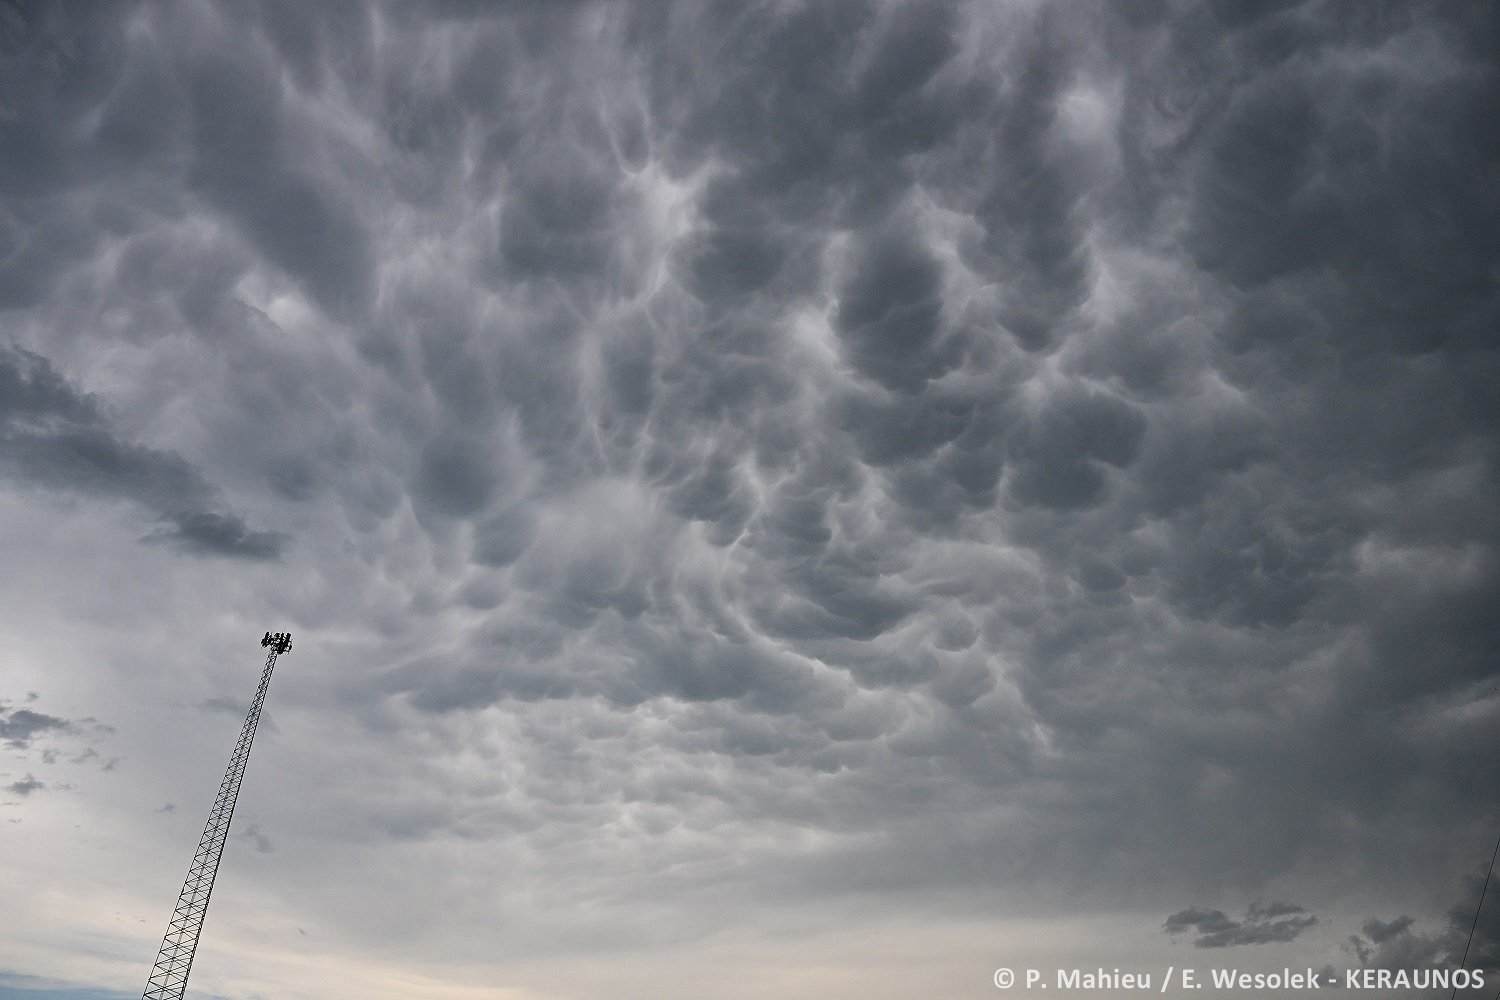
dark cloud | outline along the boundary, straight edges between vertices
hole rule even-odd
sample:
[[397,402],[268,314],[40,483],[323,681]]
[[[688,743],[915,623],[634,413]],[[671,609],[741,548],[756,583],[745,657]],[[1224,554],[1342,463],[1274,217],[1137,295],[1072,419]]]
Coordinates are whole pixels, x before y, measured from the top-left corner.
[[1186,930],[1197,930],[1209,933],[1217,933],[1237,927],[1238,923],[1230,919],[1223,911],[1193,907],[1175,913],[1168,917],[1164,924],[1164,930],[1168,933],[1179,933]]
[[418,474],[413,485],[414,498],[425,506],[439,513],[451,516],[471,515],[484,509],[490,498],[493,488],[493,478],[487,466],[489,460],[488,451],[476,442],[450,440],[435,442],[424,449]]
[[614,240],[612,184],[606,179],[580,169],[577,161],[561,148],[551,155],[539,150],[534,160],[513,177],[499,232],[499,257],[506,274],[520,277],[545,276],[552,279],[594,275],[606,266]]
[[278,558],[289,540],[278,532],[254,531],[237,515],[202,509],[216,498],[216,490],[180,455],[122,441],[115,435],[96,398],[76,390],[59,375],[45,357],[17,348],[0,346],[0,467],[15,481],[98,499],[126,499],[157,513],[172,526],[147,537],[149,541],[166,543],[192,554],[261,560]]
[[1195,933],[1194,947],[1210,948],[1290,942],[1318,923],[1318,918],[1299,906],[1281,903],[1255,903],[1248,908],[1242,921],[1231,919],[1222,911],[1194,907],[1171,914],[1163,925],[1164,932],[1170,934]]
[[1425,930],[1413,917],[1405,915],[1389,920],[1370,918],[1362,924],[1361,933],[1349,937],[1346,949],[1356,957],[1362,967],[1389,970],[1432,968],[1492,970],[1500,958],[1500,907],[1495,906],[1493,896],[1484,891],[1486,878],[1476,874],[1467,878],[1460,899],[1448,910],[1441,925],[1436,930]]
[[11,710],[0,702],[0,738],[9,748],[26,750],[41,736],[48,734],[69,734],[77,731],[77,724],[68,720],[23,708]]
[[1246,915],[1249,921],[1261,921],[1272,920],[1276,918],[1306,913],[1306,910],[1302,907],[1291,904],[1273,902],[1269,903],[1257,902],[1252,904],[1247,908]]
[[367,232],[358,212],[337,186],[299,163],[296,133],[283,119],[281,82],[277,67],[258,46],[225,45],[213,56],[187,68],[191,123],[189,183],[221,211],[264,256],[300,281],[319,304],[338,316],[357,316],[366,304],[373,265]]
[[[218,696],[205,699],[198,704],[199,709],[217,714],[224,714],[244,720],[249,710],[251,703],[231,697]],[[279,728],[271,714],[263,710],[259,723],[260,730],[269,733],[279,732]]]
[[32,774],[28,773],[24,778],[5,786],[5,790],[23,798],[27,797],[48,787],[45,783],[35,778]]
[[[1500,712],[1496,658],[1500,216],[1495,12],[1487,5],[1127,4],[1099,10],[965,2],[293,4],[7,6],[0,71],[0,303],[14,347],[0,351],[0,464],[18,542],[78,585],[58,607],[57,634],[123,600],[195,608],[215,599],[294,618],[330,657],[296,694],[343,786],[326,796],[311,765],[289,784],[359,820],[320,837],[485,852],[537,880],[506,926],[531,925],[548,883],[578,892],[569,914],[629,909],[628,925],[668,941],[725,926],[737,905],[803,905],[858,893],[894,911],[938,891],[989,914],[1020,885],[1094,911],[1288,892],[1309,904],[1180,910],[1166,924],[1203,947],[1312,942],[1315,922],[1373,898],[1411,919],[1367,924],[1359,947],[1448,953],[1422,901],[1473,832],[1493,827]],[[138,592],[66,548],[94,540],[102,503],[75,504],[70,533],[38,540],[51,498],[120,502],[145,518],[144,540],[195,556]],[[243,714],[208,692],[234,689],[183,666],[184,704]]]
[[[1480,334],[1494,304],[1490,230],[1453,208],[1461,191],[1483,219],[1493,198],[1475,188],[1493,138],[1478,115],[1495,83],[1461,13],[1363,19],[1320,3],[1290,5],[1241,19],[1220,8],[1116,12],[1101,20],[988,11],[972,4],[839,4],[635,9],[590,23],[584,6],[541,12],[445,8],[466,41],[426,77],[396,59],[374,70],[361,29],[335,60],[331,18],[294,32],[280,16],[268,31],[292,79],[361,88],[388,188],[353,170],[317,182],[330,199],[396,197],[425,222],[371,215],[351,242],[387,259],[380,307],[358,343],[382,408],[369,437],[352,430],[346,463],[384,463],[400,483],[362,489],[359,520],[391,535],[408,500],[446,576],[408,587],[401,607],[432,621],[454,608],[476,623],[382,674],[381,691],[441,719],[509,704],[604,702],[623,714],[661,702],[777,715],[781,731],[727,746],[784,745],[787,771],[830,754],[826,733],[851,732],[837,753],[876,762],[907,712],[936,714],[911,753],[951,778],[935,795],[960,815],[998,745],[1021,774],[1035,757],[1079,797],[1045,795],[1018,777],[1021,807],[1082,871],[1133,846],[1185,884],[1247,884],[1321,850],[1342,809],[1373,844],[1393,800],[1416,804],[1439,772],[1454,797],[1490,787],[1463,759],[1490,744],[1485,602],[1494,595],[1493,520],[1479,499],[1492,484],[1493,422],[1482,391],[1495,363]],[[268,88],[263,52],[227,68],[212,97],[243,116],[252,144],[279,185],[306,176],[337,141],[292,164],[286,139],[303,115],[293,92]],[[314,305],[343,316],[330,288],[360,289],[352,268],[320,278],[253,233],[280,194],[226,174],[202,188],[264,257],[303,280]],[[1216,930],[1215,945],[1292,939],[1313,917],[1259,909]],[[442,267],[401,256],[412,227],[441,235]],[[409,13],[386,26],[433,46],[423,14]],[[867,696],[880,723],[854,727],[840,715]],[[887,772],[847,769],[851,800]],[[1019,717],[1044,752],[1003,730]],[[463,183],[405,187],[408,172]],[[406,555],[380,570],[393,576],[425,563]],[[265,200],[226,201],[217,183]],[[970,863],[1001,849],[970,844]]]
[[[121,757],[103,758],[94,742],[112,735],[115,730],[92,717],[67,719],[26,708],[17,708],[0,699],[0,742],[5,748],[39,761],[45,767],[53,767],[61,763],[76,765],[99,762],[100,771],[114,771]],[[5,786],[6,790],[22,798],[43,790],[70,790],[73,786],[53,780],[44,781],[27,772],[24,778]],[[82,750],[68,750],[68,744],[84,743]],[[28,704],[34,700],[28,695]]]
[[240,516],[206,512],[170,514],[171,527],[148,535],[142,540],[149,543],[169,545],[192,555],[219,556],[256,561],[279,559],[290,539],[278,532],[251,530]]
[[275,847],[271,840],[259,828],[257,824],[251,823],[246,826],[235,834],[236,839],[250,842],[257,853],[264,854],[270,854],[275,852]]
[[1077,313],[1087,297],[1092,268],[1081,220],[1086,174],[1058,134],[1058,115],[1063,109],[1063,90],[1081,70],[1059,38],[1066,30],[1045,18],[1033,28],[1031,48],[1019,54],[1013,82],[994,113],[993,131],[985,150],[989,183],[978,195],[975,216],[983,231],[974,264],[1001,280],[999,316],[1007,332],[1028,351],[1045,350],[1076,327]]
[[1127,466],[1137,455],[1146,425],[1144,418],[1125,402],[1103,394],[1075,391],[1052,396],[1034,420],[1020,428],[1010,441],[1016,468],[1008,482],[1011,495],[1020,503],[1062,510],[1091,506],[1103,500],[1106,488],[1106,466]]
[[842,338],[855,369],[890,389],[912,391],[951,367],[935,349],[942,313],[942,271],[937,261],[909,234],[894,230],[880,233],[856,252],[851,274],[841,292],[834,324]]

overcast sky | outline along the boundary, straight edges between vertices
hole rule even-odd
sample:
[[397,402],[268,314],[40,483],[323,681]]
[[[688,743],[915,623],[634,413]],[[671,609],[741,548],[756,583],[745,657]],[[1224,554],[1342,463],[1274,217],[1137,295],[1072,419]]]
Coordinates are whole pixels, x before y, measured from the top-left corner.
[[[994,969],[1456,965],[1500,820],[1500,474],[1500,16],[1492,3],[986,2],[185,2],[0,4],[0,998],[138,996],[256,681],[264,630],[289,630],[192,977],[197,996],[313,1000],[995,996]],[[1500,905],[1487,911],[1468,963],[1500,965]]]

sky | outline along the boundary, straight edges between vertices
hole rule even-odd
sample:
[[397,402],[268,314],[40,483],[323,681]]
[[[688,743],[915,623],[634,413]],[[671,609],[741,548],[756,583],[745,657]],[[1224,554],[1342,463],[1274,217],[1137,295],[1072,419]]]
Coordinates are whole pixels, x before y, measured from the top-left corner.
[[745,2],[0,3],[0,901],[0,999],[138,997],[259,674],[265,630],[295,636],[277,667],[192,976],[193,996],[309,1000],[996,996],[995,970],[1500,967],[1500,898],[1475,909],[1500,823],[1500,469],[1500,15],[1493,4],[764,0]]

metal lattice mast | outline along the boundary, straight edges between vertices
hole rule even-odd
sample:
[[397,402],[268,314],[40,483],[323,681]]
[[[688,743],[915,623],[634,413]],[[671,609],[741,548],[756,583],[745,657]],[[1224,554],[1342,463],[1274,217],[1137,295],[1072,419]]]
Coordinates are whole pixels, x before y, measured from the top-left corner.
[[143,1000],[182,1000],[252,744],[277,656],[291,649],[291,634],[267,632],[261,646],[270,648],[256,693],[222,781],[143,995]]

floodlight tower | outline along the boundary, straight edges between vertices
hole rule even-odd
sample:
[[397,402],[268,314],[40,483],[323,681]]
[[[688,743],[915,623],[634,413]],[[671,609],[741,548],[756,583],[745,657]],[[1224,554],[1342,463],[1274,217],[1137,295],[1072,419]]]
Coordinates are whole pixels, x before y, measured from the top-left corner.
[[277,656],[291,649],[290,633],[267,633],[260,644],[269,650],[256,693],[222,781],[143,995],[143,1000],[182,1000],[252,744]]

